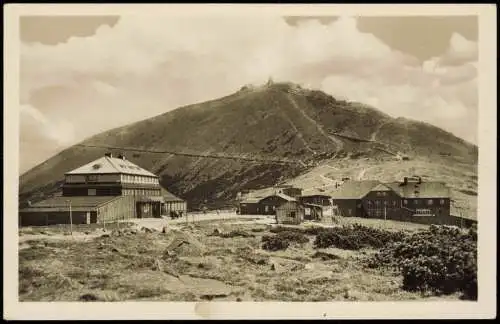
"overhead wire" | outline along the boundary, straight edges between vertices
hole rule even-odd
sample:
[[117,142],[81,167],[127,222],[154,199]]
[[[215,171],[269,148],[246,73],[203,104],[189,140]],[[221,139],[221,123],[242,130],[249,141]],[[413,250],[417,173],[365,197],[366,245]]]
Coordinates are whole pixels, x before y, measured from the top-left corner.
[[113,150],[136,152],[150,153],[157,154],[167,154],[190,157],[197,157],[221,159],[241,160],[245,161],[256,162],[260,162],[282,164],[299,164],[303,166],[306,166],[302,160],[282,159],[267,158],[259,157],[246,157],[239,155],[232,155],[225,153],[220,153],[216,154],[212,153],[208,154],[204,153],[196,153],[178,152],[170,150],[151,150],[147,149],[133,148],[113,146],[99,145],[81,144],[76,144],[75,146],[106,149]]

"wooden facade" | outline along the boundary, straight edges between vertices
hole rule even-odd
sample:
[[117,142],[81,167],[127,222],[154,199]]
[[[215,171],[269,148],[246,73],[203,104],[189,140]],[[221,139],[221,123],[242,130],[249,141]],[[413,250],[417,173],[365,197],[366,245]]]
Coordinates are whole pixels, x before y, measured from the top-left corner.
[[[62,196],[44,200],[19,211],[20,222],[21,226],[63,224],[69,223],[69,205],[71,205],[74,224],[97,223],[104,223],[133,218],[160,217],[165,213],[173,209],[186,211],[186,202],[170,194],[160,186],[158,176],[133,164],[122,156],[115,158],[110,154],[106,154],[105,156],[65,174],[65,182],[62,187]],[[163,204],[165,196],[169,201],[166,206]]]
[[449,190],[444,183],[434,182],[422,182],[421,179],[409,181],[406,177],[403,182],[384,183],[367,181],[362,184],[353,181],[345,183],[346,187],[333,194],[332,201],[334,215],[349,217],[362,217],[394,220],[427,224],[438,224],[455,225],[459,222],[466,224],[470,223],[450,215],[450,197]]
[[276,208],[276,220],[278,224],[284,224],[297,225],[303,222],[305,213],[304,206],[300,202],[294,201],[287,201]]

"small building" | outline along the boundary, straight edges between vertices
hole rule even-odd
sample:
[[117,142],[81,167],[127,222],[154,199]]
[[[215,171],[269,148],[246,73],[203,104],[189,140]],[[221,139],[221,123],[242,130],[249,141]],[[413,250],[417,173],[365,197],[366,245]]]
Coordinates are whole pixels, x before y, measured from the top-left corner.
[[[259,203],[262,198],[247,198],[245,199],[240,201],[238,210],[239,214],[246,215],[259,215],[261,212],[261,206]],[[262,210],[263,212],[263,207]]]
[[118,196],[104,196],[98,197],[94,196],[70,197],[58,196],[41,201],[21,210],[19,214],[19,226],[45,226],[57,224],[74,224],[108,223],[118,220],[130,219],[135,217],[134,208],[134,202],[132,197]]
[[278,207],[288,202],[291,202],[298,203],[298,200],[285,194],[281,193],[276,193],[274,194],[261,199],[259,202],[259,209],[262,215],[273,215],[275,214]]
[[278,191],[274,190],[269,190],[264,193],[266,194],[256,195],[248,195],[243,199],[239,200],[239,213],[243,215],[275,215],[277,207],[288,201],[297,201],[297,199],[289,196]]
[[303,222],[304,218],[305,210],[304,206],[298,201],[294,200],[295,201],[287,201],[276,208],[276,222],[279,224],[284,224],[297,225]]

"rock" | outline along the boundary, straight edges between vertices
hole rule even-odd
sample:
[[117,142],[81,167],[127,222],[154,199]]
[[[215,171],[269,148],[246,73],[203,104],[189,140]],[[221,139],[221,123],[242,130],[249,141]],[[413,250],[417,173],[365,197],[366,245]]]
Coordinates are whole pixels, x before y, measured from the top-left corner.
[[202,294],[201,296],[200,294],[200,299],[205,300],[212,300],[216,298],[224,298],[228,296],[227,294]]
[[83,232],[87,235],[89,235],[91,233],[88,231]]
[[100,299],[97,296],[91,293],[87,293],[89,294],[84,294],[79,297],[79,300],[82,301],[88,302],[89,301],[97,301]]
[[316,251],[312,257],[313,258],[319,258],[324,261],[340,259],[340,258],[342,258],[337,255],[320,251]]
[[100,236],[103,238],[108,238],[111,236],[108,234],[104,234]]
[[315,269],[315,265],[311,263],[306,264],[304,267],[306,270],[313,270]]

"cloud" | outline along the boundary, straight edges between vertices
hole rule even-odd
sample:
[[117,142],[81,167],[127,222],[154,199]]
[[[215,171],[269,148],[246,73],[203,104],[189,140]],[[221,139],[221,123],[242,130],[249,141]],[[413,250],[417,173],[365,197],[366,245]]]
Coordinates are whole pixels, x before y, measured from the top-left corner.
[[[38,126],[47,137],[60,144],[60,133],[68,132],[75,135],[65,137],[64,142],[69,144],[110,128],[159,114],[180,106],[211,99],[229,94],[247,83],[264,83],[270,75],[276,80],[286,80],[321,89],[333,95],[371,104],[393,116],[404,116],[431,122],[471,141],[476,142],[475,128],[459,129],[455,127],[477,110],[477,45],[457,34],[452,35],[447,53],[422,63],[411,56],[392,49],[372,34],[359,32],[354,18],[343,17],[328,25],[310,19],[291,27],[281,18],[263,16],[258,19],[246,17],[163,17],[134,15],[122,17],[114,27],[101,26],[92,37],[73,38],[57,45],[21,44],[21,101],[25,106],[21,118],[38,120]],[[51,113],[48,117],[39,116],[38,112]]]

